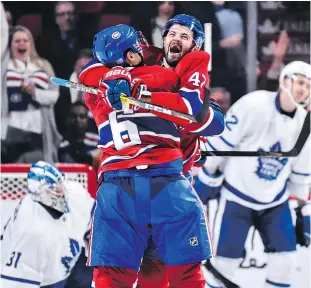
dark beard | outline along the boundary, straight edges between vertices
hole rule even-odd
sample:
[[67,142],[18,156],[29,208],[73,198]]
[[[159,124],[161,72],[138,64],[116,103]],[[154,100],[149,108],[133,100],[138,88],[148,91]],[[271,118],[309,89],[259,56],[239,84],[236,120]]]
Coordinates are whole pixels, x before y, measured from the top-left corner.
[[179,62],[182,58],[182,56],[180,59],[171,61],[168,60],[167,57],[165,57],[166,61],[169,66],[173,68],[176,67]]
[[171,60],[173,61],[168,60],[168,52],[166,53],[164,49],[164,46],[162,52],[163,50],[164,57],[168,65],[173,68],[177,66],[177,65],[186,55],[192,51],[195,46],[194,44],[189,50],[188,52],[187,52],[178,59],[176,60]]
[[184,56],[183,54],[179,59],[173,60],[169,60],[168,57],[168,53],[164,53],[164,57],[168,65],[173,68],[176,67],[179,62]]

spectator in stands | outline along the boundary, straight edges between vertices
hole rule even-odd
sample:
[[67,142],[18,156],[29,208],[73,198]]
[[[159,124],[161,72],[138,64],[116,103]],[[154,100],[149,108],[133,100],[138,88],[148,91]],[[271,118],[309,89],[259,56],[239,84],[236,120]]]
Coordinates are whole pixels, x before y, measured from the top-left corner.
[[[74,67],[74,71],[71,75],[69,79],[70,81],[78,83],[78,78],[84,67],[94,58],[93,54],[92,49],[84,49],[79,52],[78,57],[75,63]],[[70,91],[71,99],[71,103],[73,103],[77,101],[84,101],[84,95],[85,93],[72,88]]]
[[228,8],[229,4],[224,1],[186,1],[181,3],[185,12],[186,13],[195,16],[202,24],[207,23],[212,23],[212,73],[211,71],[212,86],[222,87],[226,87],[231,94],[233,102],[246,93],[246,84],[243,54],[244,55],[242,43],[243,37],[243,22],[238,12]]
[[281,69],[284,67],[284,59],[290,40],[287,32],[284,29],[280,34],[277,42],[274,43],[273,58],[271,65],[266,74],[259,70],[257,74],[258,78],[258,89],[261,90],[275,91],[278,90],[279,84],[279,77]]
[[66,129],[63,141],[60,145],[58,151],[59,161],[65,163],[83,163],[95,166],[96,168],[97,162],[97,158],[99,151],[97,148],[98,140],[99,138],[97,134],[91,134],[87,132],[88,124],[88,110],[82,101],[78,101],[73,103],[66,119]]
[[160,1],[162,2],[158,2],[158,12],[157,16],[151,19],[151,28],[152,44],[157,47],[161,48],[163,47],[163,43],[162,32],[165,25],[169,19],[173,16],[175,9],[175,2],[171,1]]
[[[220,26],[220,34],[221,36],[219,44],[220,48],[225,52],[226,59],[225,66],[227,73],[224,85],[230,92],[233,98],[233,103],[246,93],[245,58],[245,51],[243,41],[244,36],[243,25],[243,21],[239,13],[225,6],[225,1],[213,1],[216,11],[216,17]],[[219,76],[224,78],[224,75]]]
[[41,56],[44,57],[50,61],[55,71],[57,77],[68,79],[72,72],[72,68],[77,58],[81,45],[81,39],[79,39],[79,34],[76,28],[77,17],[76,14],[76,10],[74,2],[65,1],[63,2],[60,1],[55,4],[54,12],[55,22],[58,28],[45,31],[38,37],[37,42],[38,51]]
[[5,15],[5,11],[2,1],[0,4],[1,11],[0,9],[1,15],[1,83],[1,120],[1,141],[5,139],[6,135],[7,128],[8,110],[8,102],[6,88],[6,72],[9,60],[9,26]]
[[162,48],[162,43],[160,38],[161,28],[167,21],[171,17],[182,12],[180,8],[180,1],[163,1],[159,2],[153,1],[133,1],[130,6],[131,26],[135,27],[136,31],[141,31],[146,38],[149,43],[161,48]]
[[13,30],[10,46],[10,58],[6,75],[6,79],[8,106],[8,127],[6,136],[1,147],[2,162],[18,162],[29,163],[44,159],[51,162],[57,161],[57,152],[56,148],[60,139],[56,127],[53,110],[53,106],[59,96],[59,92],[58,87],[50,85],[49,78],[55,75],[52,66],[48,61],[38,56],[34,43],[33,37],[30,31],[26,28],[22,26],[15,26]]
[[231,105],[231,96],[229,92],[225,88],[221,87],[215,87],[210,89],[211,93],[210,96],[214,98],[215,98],[216,102],[220,105],[220,107],[224,114],[227,112]]
[[[73,89],[69,89],[65,87],[60,87],[60,96],[57,101],[54,108],[55,115],[57,127],[59,132],[64,136],[66,129],[65,125],[64,120],[68,114],[71,108],[71,104],[80,101],[84,102],[84,92]],[[76,83],[78,82],[78,77],[81,72],[83,68],[87,63],[93,59],[92,49],[81,49],[79,54],[74,66],[74,70],[70,76],[69,80]],[[97,134],[97,130],[92,114],[90,117],[89,121],[94,123],[88,123],[92,126],[88,128],[88,132],[90,130],[96,134]]]
[[9,28],[9,35],[11,35],[13,30],[13,16],[11,11],[7,9],[5,9],[5,14],[6,18]]

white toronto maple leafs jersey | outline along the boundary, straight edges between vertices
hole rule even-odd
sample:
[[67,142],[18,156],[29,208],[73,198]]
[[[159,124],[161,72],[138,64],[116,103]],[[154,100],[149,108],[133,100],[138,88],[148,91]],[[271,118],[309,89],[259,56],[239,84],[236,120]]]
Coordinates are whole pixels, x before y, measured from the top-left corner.
[[83,238],[87,230],[91,215],[91,211],[93,204],[93,200],[85,189],[78,182],[65,182],[68,193],[68,205],[70,212],[63,215],[57,218],[38,202],[34,202],[29,194],[17,206],[14,212],[6,226],[2,236],[1,247],[1,273],[0,288],[45,287],[62,287],[65,280],[69,275],[72,269],[80,255],[82,246],[84,246]]
[[[285,157],[275,158],[253,157],[208,157],[205,167],[209,173],[214,173],[218,169],[224,173],[224,182],[221,190],[228,199],[257,210],[273,207],[285,201],[289,196],[289,192],[297,192],[301,190],[303,194],[307,193],[310,180],[310,136],[299,156],[289,158]],[[242,97],[228,111],[226,117],[225,130],[220,137],[208,137],[208,145],[210,149],[219,150],[255,151],[259,150],[270,151],[289,151],[294,147],[302,128],[307,113],[305,109],[298,107],[293,117],[281,113],[279,96],[276,92],[256,91]]]

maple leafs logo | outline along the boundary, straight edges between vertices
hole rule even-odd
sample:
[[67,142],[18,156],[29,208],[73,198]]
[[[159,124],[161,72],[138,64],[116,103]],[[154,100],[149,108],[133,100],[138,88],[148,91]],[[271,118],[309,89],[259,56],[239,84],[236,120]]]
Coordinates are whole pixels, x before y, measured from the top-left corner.
[[[258,160],[258,164],[259,164],[257,168],[256,173],[259,178],[264,179],[268,181],[273,181],[277,178],[281,171],[287,163],[288,162],[288,158],[281,158],[275,157],[271,158],[259,157]],[[271,146],[269,151],[272,152],[277,152],[281,151],[281,145],[279,141]],[[258,149],[258,151],[265,151],[262,149]]]
[[67,275],[70,272],[74,265],[75,261],[73,262],[72,262],[79,253],[81,249],[79,244],[76,240],[69,238],[69,244],[71,255],[72,256],[67,256],[61,257],[61,263],[65,266],[66,272]]

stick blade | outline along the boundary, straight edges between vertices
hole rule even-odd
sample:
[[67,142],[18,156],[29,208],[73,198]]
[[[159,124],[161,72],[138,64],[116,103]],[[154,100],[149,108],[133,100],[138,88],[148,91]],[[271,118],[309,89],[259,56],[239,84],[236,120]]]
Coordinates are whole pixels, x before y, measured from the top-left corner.
[[51,77],[50,79],[51,83],[53,83],[55,85],[59,86],[70,87],[69,84],[68,80],[63,79],[56,77]]

